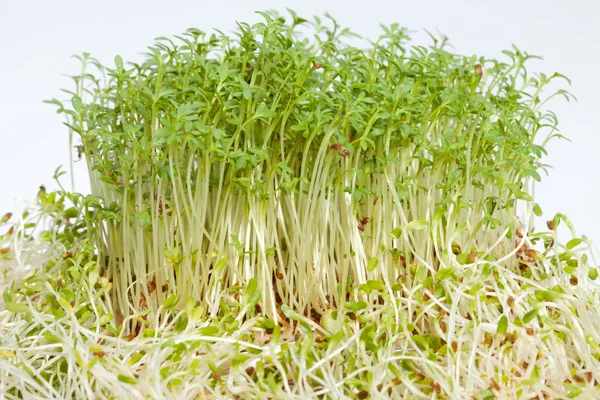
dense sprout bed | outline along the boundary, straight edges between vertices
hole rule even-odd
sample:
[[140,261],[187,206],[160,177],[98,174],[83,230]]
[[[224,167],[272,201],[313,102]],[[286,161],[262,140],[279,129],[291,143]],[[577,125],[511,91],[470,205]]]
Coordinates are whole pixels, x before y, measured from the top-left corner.
[[[548,99],[563,91],[541,98],[543,86],[562,75],[527,74],[524,64],[531,56],[516,49],[505,52],[506,62],[448,53],[445,37],[428,47],[409,46],[407,32],[394,24],[364,50],[344,44],[351,31],[318,19],[311,24],[293,14],[289,22],[270,14],[253,26],[240,23],[235,37],[192,30],[174,40],[159,38],[143,63],[127,65],[117,56],[114,68],[105,68],[87,54],[69,107],[54,99],[89,167],[92,195],[40,189],[36,204],[20,217],[6,214],[0,226],[0,396],[7,398],[340,398],[595,398],[600,365],[599,295],[592,282],[598,277],[588,238],[578,237],[566,216],[557,214],[540,233],[533,228],[542,211],[530,196],[534,180],[540,180],[545,142],[558,135],[555,115],[542,109]],[[314,28],[312,40],[295,32],[307,24]],[[562,245],[556,235],[561,228],[572,237]]]

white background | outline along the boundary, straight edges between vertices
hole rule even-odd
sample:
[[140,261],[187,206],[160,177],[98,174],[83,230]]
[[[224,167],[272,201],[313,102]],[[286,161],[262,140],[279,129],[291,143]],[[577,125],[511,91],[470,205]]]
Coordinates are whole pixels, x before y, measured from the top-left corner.
[[[60,74],[77,74],[79,65],[70,55],[89,52],[103,63],[112,65],[115,54],[120,54],[125,60],[140,61],[142,53],[155,37],[179,34],[192,26],[208,32],[214,27],[229,33],[235,28],[234,21],[256,22],[260,18],[253,11],[275,9],[283,13],[288,6],[307,19],[329,12],[339,23],[368,38],[375,39],[380,32],[379,25],[396,22],[416,31],[413,36],[418,44],[428,44],[423,28],[447,34],[456,52],[468,55],[475,54],[496,58],[502,57],[501,50],[510,48],[512,44],[530,53],[544,56],[544,61],[531,63],[530,70],[551,73],[558,71],[570,77],[574,83],[569,89],[578,99],[577,103],[557,99],[548,106],[559,116],[561,131],[573,141],[555,141],[548,148],[550,155],[544,160],[555,167],[536,189],[536,200],[542,205],[545,220],[559,211],[568,214],[579,232],[596,241],[600,241],[600,207],[596,204],[600,194],[600,181],[597,174],[600,145],[599,103],[600,89],[600,21],[600,3],[593,1],[485,1],[404,1],[261,1],[156,1],[106,0],[99,2],[71,1],[15,1],[1,0],[0,9],[0,215],[13,209],[17,198],[33,200],[40,184],[55,188],[52,178],[54,169],[61,164],[68,170],[68,134],[53,106],[44,104],[42,100],[54,97],[66,100],[59,88],[72,88],[70,79]],[[83,192],[89,191],[83,162],[76,165],[76,190]]]

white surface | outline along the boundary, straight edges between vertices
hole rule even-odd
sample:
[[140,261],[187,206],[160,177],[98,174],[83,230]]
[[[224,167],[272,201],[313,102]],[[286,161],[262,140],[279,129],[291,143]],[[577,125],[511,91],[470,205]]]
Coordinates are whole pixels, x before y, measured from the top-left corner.
[[[55,107],[41,102],[54,96],[65,100],[59,88],[71,88],[70,80],[60,74],[76,74],[79,64],[70,55],[88,52],[106,64],[111,64],[115,54],[119,54],[126,60],[140,60],[140,55],[155,37],[178,34],[193,26],[208,32],[215,27],[230,33],[235,27],[234,21],[259,21],[256,10],[275,9],[283,13],[288,6],[305,18],[329,12],[341,25],[373,40],[380,32],[379,25],[395,22],[416,31],[413,36],[419,43],[428,44],[423,28],[446,34],[457,52],[497,58],[513,44],[530,53],[544,56],[544,60],[530,64],[533,70],[551,74],[557,70],[572,79],[573,85],[569,89],[578,99],[577,104],[558,99],[548,107],[557,113],[562,131],[573,142],[555,141],[548,148],[550,155],[544,160],[555,167],[536,190],[536,198],[544,210],[544,218],[550,218],[558,211],[566,213],[574,223],[579,234],[584,234],[596,241],[600,241],[600,207],[596,205],[600,194],[597,163],[600,144],[600,125],[597,120],[600,90],[598,41],[600,37],[600,3],[593,1],[471,1],[301,1],[157,1],[105,0],[101,2],[61,1],[4,1],[0,7],[0,145],[0,214],[14,209],[15,198],[33,199],[41,183],[53,188],[52,173],[61,163],[68,170],[68,135],[61,116],[55,115]],[[86,192],[89,187],[83,162],[76,165],[76,190]]]

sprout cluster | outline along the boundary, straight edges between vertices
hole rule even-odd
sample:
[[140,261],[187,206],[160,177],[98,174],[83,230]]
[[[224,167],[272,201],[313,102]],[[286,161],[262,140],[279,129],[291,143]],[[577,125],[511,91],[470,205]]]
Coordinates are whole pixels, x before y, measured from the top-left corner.
[[[568,218],[560,213],[547,222],[547,231],[536,232],[533,221],[543,213],[530,195],[534,181],[539,181],[545,142],[558,135],[556,117],[543,106],[554,95],[572,96],[563,90],[542,98],[543,86],[562,75],[529,74],[524,65],[532,56],[517,49],[505,52],[506,61],[456,55],[447,50],[446,38],[434,38],[431,47],[409,46],[407,31],[397,25],[383,27],[383,35],[364,49],[346,44],[350,31],[317,18],[312,24],[291,12],[291,20],[262,12],[263,21],[254,25],[239,23],[234,37],[192,29],[174,39],[158,38],[141,64],[127,64],[118,56],[110,69],[84,53],[70,108],[53,98],[89,167],[91,195],[40,189],[35,206],[20,218],[7,213],[0,221],[0,393],[7,398],[283,398],[287,399],[448,398],[595,398],[600,375],[600,294],[591,283],[598,275],[589,239],[577,236]],[[560,244],[556,230],[567,228],[573,238]]]
[[[430,274],[494,244],[509,248],[515,229],[523,229],[515,218],[516,200],[532,200],[522,184],[530,177],[538,179],[543,146],[533,143],[541,130],[556,136],[554,115],[540,111],[542,87],[556,76],[528,75],[523,64],[530,56],[520,51],[507,52],[508,62],[458,56],[445,50],[446,40],[435,40],[433,47],[406,47],[407,31],[393,24],[366,50],[343,44],[350,31],[315,23],[314,41],[296,35],[297,27],[306,22],[294,15],[291,23],[264,13],[265,21],[251,26],[239,22],[236,36],[209,35],[193,28],[175,41],[160,37],[141,64],[127,65],[117,56],[114,68],[105,68],[86,55],[71,109],[59,109],[68,115],[70,129],[81,137],[81,152],[88,162],[94,199],[83,206],[94,210],[84,215],[99,252],[99,264],[114,281],[117,306],[124,315],[139,309],[141,303],[154,310],[172,293],[182,301],[189,296],[206,302],[210,310],[219,306],[221,289],[256,280],[261,294],[259,304],[269,317],[276,317],[282,301],[297,310],[318,313],[343,304],[350,286],[378,278],[389,288],[396,283],[413,287],[420,279],[406,267],[416,262]],[[90,64],[101,72],[100,79],[88,74]],[[515,271],[517,261],[506,266]]]

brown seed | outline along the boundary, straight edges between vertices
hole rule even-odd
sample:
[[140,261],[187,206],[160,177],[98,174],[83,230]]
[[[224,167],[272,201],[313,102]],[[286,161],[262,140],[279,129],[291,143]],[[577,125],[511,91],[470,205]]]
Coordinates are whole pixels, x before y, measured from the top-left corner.
[[440,385],[438,383],[434,382],[432,382],[430,386],[431,386],[431,387],[436,393],[440,393],[441,389]]
[[140,295],[140,299],[139,304],[141,307],[147,308],[147,303],[145,295],[141,291]]
[[7,247],[5,248],[1,248],[0,250],[0,254],[7,254],[9,252],[9,248]]
[[527,329],[526,327],[526,331],[527,335],[532,336],[533,336],[534,332],[533,328],[528,327]]
[[147,282],[147,286],[149,294],[151,294],[155,291],[157,287],[156,282],[156,277],[153,277],[152,281]]
[[399,259],[403,268],[406,268],[407,264],[405,256],[401,255],[400,255]]
[[469,261],[470,263],[474,263],[477,259],[477,252],[475,251],[471,251],[469,255]]
[[342,145],[339,143],[333,143],[329,148],[329,150],[336,150],[337,152],[341,152],[343,149]]
[[507,300],[507,302],[508,306],[512,308],[514,305],[515,300],[513,296],[510,296]]
[[485,336],[484,343],[486,345],[490,347],[493,341],[493,336],[489,333],[488,332]]
[[375,204],[377,203],[379,198],[377,197],[379,196],[374,195],[373,204],[373,205],[377,205]]
[[458,243],[454,242],[452,244],[452,250],[453,254],[458,255],[462,252],[461,247]]
[[350,155],[350,152],[346,149],[339,143],[333,143],[329,148],[329,150],[334,150],[343,155],[343,156],[347,156]]
[[249,367],[248,368],[247,367],[245,371],[251,378],[254,374],[255,370],[253,367]]
[[105,352],[101,351],[93,351],[94,355],[100,358],[103,358],[106,354]]
[[7,232],[7,235],[12,235],[14,231],[14,226],[11,226]]
[[574,375],[573,378],[576,382],[581,383],[583,383],[585,380],[581,377],[577,375]]
[[586,379],[589,381],[587,382],[591,382],[593,378],[593,376],[592,372],[589,371],[585,373]]
[[540,258],[541,254],[536,250],[532,249],[528,249],[525,251],[525,255],[530,258],[535,259]]
[[516,236],[519,238],[523,238],[523,236],[519,229],[517,229],[516,232]]
[[445,333],[447,332],[447,328],[446,323],[442,321],[441,323],[440,321],[440,327],[441,331]]
[[59,279],[57,282],[57,285],[58,287],[62,287],[64,285],[63,281]]
[[323,65],[319,62],[315,62],[315,69],[320,69],[322,66]]
[[353,312],[349,313],[348,312],[348,317],[353,321],[355,321],[357,318],[355,313]]
[[578,283],[578,278],[574,276],[573,275],[570,279],[570,284],[573,285],[577,285]]
[[458,347],[458,343],[455,341],[454,340],[451,344],[452,351],[453,350],[456,354]]
[[[277,140],[281,141],[281,135],[278,133],[276,136]],[[283,142],[285,144],[287,144],[287,137],[286,139],[284,135]]]
[[275,273],[277,279],[282,280],[283,278],[283,274],[278,270],[276,270]]
[[499,385],[495,380],[494,378],[491,378],[490,383],[490,389],[499,391],[501,389]]
[[555,227],[554,228],[554,224],[553,220],[547,220],[546,224],[549,230],[553,231]]
[[481,77],[483,74],[483,70],[481,64],[476,64],[474,68],[474,70],[475,74]]

